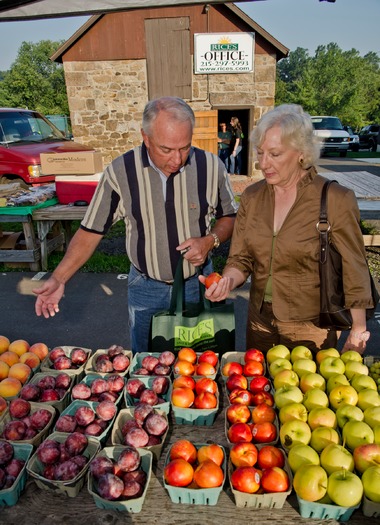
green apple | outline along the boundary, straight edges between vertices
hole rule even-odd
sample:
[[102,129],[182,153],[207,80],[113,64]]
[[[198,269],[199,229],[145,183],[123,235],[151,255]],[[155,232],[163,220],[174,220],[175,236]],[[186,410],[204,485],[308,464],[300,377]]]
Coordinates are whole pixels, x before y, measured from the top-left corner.
[[288,455],[288,463],[291,469],[293,474],[302,466],[306,464],[309,465],[320,465],[319,455],[311,446],[307,445],[300,444],[293,447],[289,450]]
[[325,469],[328,475],[329,475],[333,472],[343,469],[353,472],[354,468],[354,462],[353,455],[346,448],[339,444],[328,444],[322,451],[320,457],[320,462],[321,466]]
[[328,477],[326,471],[319,465],[302,465],[296,472],[293,479],[293,487],[297,495],[304,500],[314,502],[324,497],[326,493],[327,489]]
[[369,388],[377,391],[377,385],[374,379],[371,377],[367,375],[359,374],[355,374],[352,378],[350,382],[351,386],[354,387],[357,392],[361,391],[361,390]]
[[340,357],[340,352],[335,348],[329,348],[327,349],[323,349],[318,351],[316,355],[316,361],[319,365],[322,360],[326,357]]
[[266,356],[267,363],[270,365],[275,359],[280,358],[285,358],[289,360],[290,360],[290,350],[284,345],[279,344],[274,346],[267,351]]
[[329,399],[330,405],[336,411],[341,405],[346,404],[352,405],[354,406],[358,404],[358,394],[354,388],[350,385],[340,385],[342,386],[337,386],[332,389],[329,395]]
[[291,449],[294,445],[303,444],[308,445],[310,441],[311,437],[311,430],[309,426],[306,422],[299,420],[291,420],[293,421],[288,421],[281,425],[280,430],[280,440],[283,447],[287,449]]
[[340,436],[336,429],[329,427],[318,427],[312,430],[311,436],[310,445],[319,455],[325,447],[330,444],[341,444]]
[[343,442],[348,449],[353,450],[357,447],[364,444],[370,444],[374,442],[374,432],[368,424],[363,421],[348,421],[344,426],[342,430],[342,434]]
[[380,503],[380,466],[371,466],[364,472],[361,479],[363,484],[364,494],[369,500],[375,503]]
[[302,375],[300,379],[300,387],[303,393],[310,389],[318,388],[325,391],[326,387],[326,382],[322,375],[317,373],[309,372]]
[[287,369],[290,370],[292,369],[292,365],[290,361],[288,359],[284,358],[277,358],[269,365],[269,369],[270,375],[271,375],[273,379],[277,374],[283,370]]
[[342,404],[344,405],[340,405],[336,411],[337,422],[340,429],[342,429],[347,422],[352,420],[357,421],[364,421],[364,414],[362,410],[358,407],[354,405]]
[[290,385],[284,385],[274,392],[274,400],[276,405],[279,410],[284,406],[289,403],[302,403],[303,399],[303,394],[299,387]]
[[380,406],[380,394],[376,391],[367,388],[362,390],[358,392],[358,400],[357,405],[364,411],[366,408],[371,407],[375,407]]
[[315,373],[317,368],[316,362],[310,359],[302,358],[296,360],[293,364],[293,371],[295,371],[300,378],[303,374],[310,372]]
[[360,374],[369,375],[369,369],[364,363],[357,361],[350,360],[346,362],[345,367],[345,372],[344,372],[348,379],[351,380],[355,374]]
[[304,393],[303,404],[309,412],[314,408],[319,407],[329,407],[329,400],[327,394],[322,390],[318,388],[308,390]]
[[299,420],[307,422],[308,413],[305,407],[302,403],[289,403],[282,407],[279,411],[279,419],[282,424],[288,421],[295,420]]
[[312,431],[313,430],[318,427],[322,427],[337,428],[337,421],[335,412],[331,408],[327,407],[318,407],[311,410],[308,415],[308,423]]
[[371,466],[375,465],[380,467],[380,445],[373,443],[369,444],[364,444],[359,446],[354,449],[353,453],[353,457],[356,471],[360,474],[362,474]]
[[364,411],[364,421],[373,429],[378,425],[380,425],[380,406],[377,406],[373,407],[367,407]]
[[374,443],[379,444],[380,446],[380,423],[373,428],[374,436]]
[[293,363],[298,359],[308,359],[313,360],[313,354],[311,350],[305,346],[302,345],[298,345],[291,350],[290,357],[291,362]]
[[298,386],[299,384],[299,378],[297,374],[292,370],[284,369],[276,374],[273,380],[273,385],[275,389],[276,390],[280,388],[281,386],[288,385]]
[[350,383],[346,376],[343,374],[336,374],[332,376],[327,380],[327,382],[326,389],[329,394],[335,386],[342,385],[349,385]]
[[344,469],[342,469],[332,473],[328,477],[327,492],[332,501],[337,505],[344,507],[352,507],[358,505],[361,501],[363,494],[363,486],[360,478],[355,474]]
[[341,354],[341,359],[346,363],[349,361],[356,361],[361,363],[363,362],[363,358],[361,354],[354,350],[350,350]]
[[345,365],[341,358],[337,357],[333,357],[329,356],[324,358],[319,365],[319,373],[327,380],[335,374],[344,374],[345,370]]
[[325,496],[316,502],[325,505],[333,505],[333,503],[331,499],[326,492]]

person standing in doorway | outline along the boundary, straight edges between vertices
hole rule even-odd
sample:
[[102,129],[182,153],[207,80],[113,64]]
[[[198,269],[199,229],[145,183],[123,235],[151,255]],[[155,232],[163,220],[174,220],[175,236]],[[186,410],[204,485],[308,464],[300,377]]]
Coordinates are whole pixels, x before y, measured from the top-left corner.
[[227,130],[227,126],[225,122],[222,122],[219,124],[220,130],[218,133],[218,153],[219,157],[225,165],[227,172],[229,172],[229,164],[230,148],[230,144],[232,137],[232,133]]
[[243,134],[241,125],[237,117],[232,117],[230,122],[232,130],[232,139],[230,145],[230,173],[240,175],[241,173],[241,165],[242,163],[241,158],[242,144]]

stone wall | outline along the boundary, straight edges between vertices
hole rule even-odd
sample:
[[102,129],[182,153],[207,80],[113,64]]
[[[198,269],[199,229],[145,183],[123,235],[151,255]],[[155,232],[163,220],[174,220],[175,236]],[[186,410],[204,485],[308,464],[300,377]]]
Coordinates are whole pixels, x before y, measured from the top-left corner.
[[[64,68],[73,134],[76,141],[89,145],[102,152],[105,165],[124,152],[141,143],[140,130],[143,110],[147,100],[147,79],[146,60],[127,60],[74,62],[64,61]],[[216,107],[252,108],[255,122],[265,112],[273,107],[274,103],[276,70],[276,59],[274,55],[256,54],[254,72],[245,74],[193,75],[192,85],[193,97],[189,103],[195,111],[206,111]]]

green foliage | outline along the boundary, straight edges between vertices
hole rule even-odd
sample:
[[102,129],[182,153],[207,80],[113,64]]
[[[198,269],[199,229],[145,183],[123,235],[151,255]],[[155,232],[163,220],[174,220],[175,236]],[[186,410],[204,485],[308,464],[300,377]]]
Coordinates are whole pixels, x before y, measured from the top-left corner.
[[19,49],[17,57],[9,70],[4,75],[0,85],[0,106],[29,108],[45,114],[69,114],[63,66],[51,61],[50,56],[54,53],[61,43],[48,40],[43,40],[37,43],[23,42]]
[[318,46],[314,56],[310,57],[305,49],[299,48],[289,54],[289,57],[280,61],[277,67],[277,76],[279,80],[276,90],[276,104],[287,103],[299,103],[311,114],[323,114],[339,116],[343,124],[349,124],[355,128],[359,128],[368,123],[380,121],[380,57],[374,52],[368,53],[362,58],[357,50],[342,51],[337,44],[331,43],[326,46]]

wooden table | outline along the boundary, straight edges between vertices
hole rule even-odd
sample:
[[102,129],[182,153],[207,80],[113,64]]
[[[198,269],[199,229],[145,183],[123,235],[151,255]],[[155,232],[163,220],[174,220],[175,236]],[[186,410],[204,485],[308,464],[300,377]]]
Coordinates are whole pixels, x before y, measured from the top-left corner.
[[[1,525],[65,525],[69,523],[99,525],[139,524],[144,525],[218,525],[224,524],[285,525],[323,525],[340,523],[334,520],[302,518],[298,511],[297,499],[293,492],[282,509],[237,508],[227,480],[216,506],[179,504],[173,503],[163,485],[162,473],[166,454],[170,445],[180,438],[185,438],[197,443],[217,442],[228,449],[228,444],[225,436],[224,411],[227,404],[225,393],[221,399],[221,405],[214,424],[209,426],[176,425],[171,414],[169,415],[170,429],[159,462],[153,466],[153,473],[141,513],[131,514],[104,510],[97,508],[85,485],[77,497],[71,498],[44,490],[38,488],[34,481],[28,480],[25,492],[21,496],[17,504],[13,507],[1,509]],[[356,510],[350,520],[350,525],[373,525],[376,519],[363,516],[362,510]],[[220,391],[224,392],[221,378],[218,379]]]

